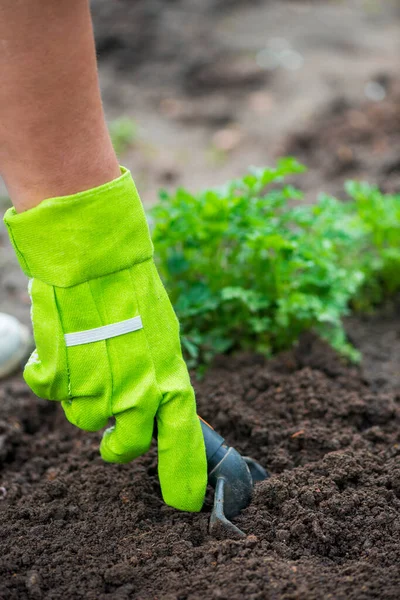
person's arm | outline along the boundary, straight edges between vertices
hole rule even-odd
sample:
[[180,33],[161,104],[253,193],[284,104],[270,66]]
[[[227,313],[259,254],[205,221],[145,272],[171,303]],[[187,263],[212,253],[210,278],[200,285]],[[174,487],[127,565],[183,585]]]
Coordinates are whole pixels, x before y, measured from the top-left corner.
[[102,457],[109,462],[128,462],[149,449],[157,419],[159,475],[164,501],[181,510],[198,511],[202,507],[207,481],[207,466],[203,435],[197,414],[194,393],[181,351],[178,323],[153,261],[153,248],[143,208],[129,172],[119,168],[106,128],[99,91],[92,28],[87,0],[0,0],[0,171],[6,182],[14,207],[8,210],[4,220],[21,267],[31,280],[32,317],[36,347],[25,368],[24,378],[39,397],[60,401],[70,422],[85,430],[96,431],[105,427],[113,416],[116,424],[104,433],[100,449]]
[[100,96],[89,4],[87,0],[0,0],[0,173],[5,181],[12,201],[18,212],[34,206],[45,198],[71,194],[94,187],[118,177],[120,173],[117,160],[107,131]]

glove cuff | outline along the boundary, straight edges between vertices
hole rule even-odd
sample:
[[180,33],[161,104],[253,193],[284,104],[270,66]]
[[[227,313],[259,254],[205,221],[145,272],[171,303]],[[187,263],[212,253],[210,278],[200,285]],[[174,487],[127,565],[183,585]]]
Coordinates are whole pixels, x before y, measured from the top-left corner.
[[60,287],[69,287],[128,268],[152,257],[153,248],[145,215],[138,193],[129,171],[121,167],[121,176],[117,179],[95,188],[73,195],[43,200],[39,205],[23,213],[17,213],[14,208],[7,210],[4,221],[22,269],[26,275],[40,280],[50,285]]

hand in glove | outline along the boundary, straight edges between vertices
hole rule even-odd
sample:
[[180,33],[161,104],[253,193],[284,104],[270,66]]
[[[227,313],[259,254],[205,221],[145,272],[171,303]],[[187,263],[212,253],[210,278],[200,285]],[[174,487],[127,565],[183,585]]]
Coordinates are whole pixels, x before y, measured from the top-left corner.
[[125,463],[146,452],[151,444],[155,417],[157,419],[159,475],[164,501],[180,510],[197,511],[202,507],[207,479],[207,468],[203,437],[196,411],[195,399],[181,351],[178,322],[153,261],[153,249],[141,202],[129,172],[122,169],[121,177],[97,188],[74,195],[45,200],[36,207],[20,214],[10,208],[5,215],[5,222],[22,268],[31,279],[32,317],[36,347],[24,371],[25,380],[35,393],[42,398],[60,401],[69,421],[84,430],[95,431],[105,427],[112,416],[116,425],[105,431],[100,449],[104,461]]

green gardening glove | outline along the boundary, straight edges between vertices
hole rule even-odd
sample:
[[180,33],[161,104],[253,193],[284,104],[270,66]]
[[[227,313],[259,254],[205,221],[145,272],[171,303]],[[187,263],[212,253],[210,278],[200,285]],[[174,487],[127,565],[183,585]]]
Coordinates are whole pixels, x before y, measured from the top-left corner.
[[35,208],[19,214],[13,209],[8,210],[4,219],[22,269],[31,278],[32,317],[36,347],[24,370],[25,380],[35,393],[42,398],[61,401],[69,422],[87,431],[96,431],[106,427],[111,416],[115,417],[115,425],[104,433],[100,449],[103,459],[110,462],[126,463],[146,452],[151,444],[155,417],[157,419],[159,475],[164,501],[173,507],[188,511],[199,511],[202,507],[207,480],[207,468],[203,437],[196,409],[194,393],[181,352],[178,322],[153,261],[153,249],[143,209],[130,173],[123,169],[120,178],[97,188],[70,196],[45,200]]

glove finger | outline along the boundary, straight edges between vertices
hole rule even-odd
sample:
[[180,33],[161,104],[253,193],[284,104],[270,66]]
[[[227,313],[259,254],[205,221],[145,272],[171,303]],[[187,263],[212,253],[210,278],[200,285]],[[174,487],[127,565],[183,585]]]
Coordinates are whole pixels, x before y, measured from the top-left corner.
[[100,447],[100,453],[104,461],[115,463],[126,463],[147,452],[151,444],[154,425],[154,413],[146,409],[145,411],[138,406],[115,415],[115,425],[104,432],[102,441]]
[[69,400],[65,400],[61,403],[67,419],[74,425],[86,431],[98,431],[104,428],[107,424],[109,419],[109,415],[106,411],[104,399],[102,396],[98,397],[89,397],[83,397],[73,398]]
[[165,401],[160,407],[157,413],[158,439],[158,469],[163,498],[167,504],[181,510],[196,512],[201,510],[203,504],[207,482],[207,465],[204,442],[200,423],[197,417],[193,389],[178,393]]

